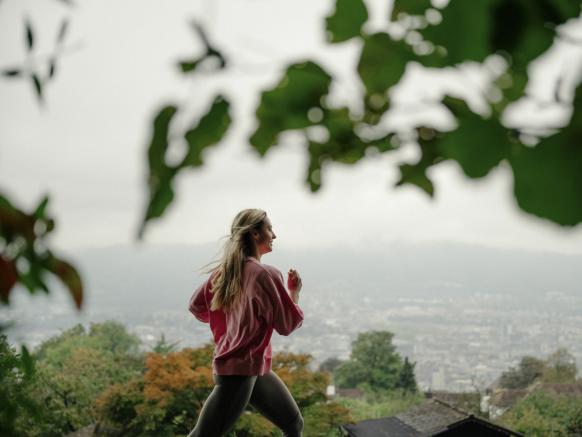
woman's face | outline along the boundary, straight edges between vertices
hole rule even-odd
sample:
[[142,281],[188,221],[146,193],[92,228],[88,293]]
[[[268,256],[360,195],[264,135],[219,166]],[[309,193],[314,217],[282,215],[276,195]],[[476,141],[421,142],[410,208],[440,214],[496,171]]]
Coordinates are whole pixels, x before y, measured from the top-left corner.
[[277,237],[276,236],[272,228],[272,225],[269,218],[267,216],[263,223],[259,237],[257,243],[258,248],[261,254],[267,253],[272,251],[273,240]]

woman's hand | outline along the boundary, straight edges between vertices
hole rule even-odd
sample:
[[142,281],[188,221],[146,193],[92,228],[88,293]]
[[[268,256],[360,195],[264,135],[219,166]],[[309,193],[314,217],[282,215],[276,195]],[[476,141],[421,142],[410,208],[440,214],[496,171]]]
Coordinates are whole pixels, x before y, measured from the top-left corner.
[[300,276],[297,271],[293,269],[289,269],[288,276],[287,284],[288,288],[291,292],[298,292],[301,290],[302,286],[302,281]]

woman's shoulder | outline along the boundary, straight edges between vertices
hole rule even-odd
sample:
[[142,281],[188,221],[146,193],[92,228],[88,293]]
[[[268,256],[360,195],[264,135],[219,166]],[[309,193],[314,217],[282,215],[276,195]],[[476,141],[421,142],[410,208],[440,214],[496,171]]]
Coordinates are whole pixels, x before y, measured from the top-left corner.
[[252,269],[256,270],[258,275],[268,275],[272,277],[276,277],[277,276],[282,275],[278,268],[269,264],[259,262],[253,258],[249,260],[252,265]]

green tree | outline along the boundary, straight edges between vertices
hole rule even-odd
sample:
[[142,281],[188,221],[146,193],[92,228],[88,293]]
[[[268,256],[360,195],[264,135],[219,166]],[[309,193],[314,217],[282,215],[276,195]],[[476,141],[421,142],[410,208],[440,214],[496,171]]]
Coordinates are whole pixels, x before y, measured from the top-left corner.
[[100,323],[91,323],[88,333],[83,324],[78,324],[59,335],[52,337],[44,342],[35,350],[34,355],[40,362],[57,368],[62,366],[65,360],[69,358],[75,349],[82,347],[88,348],[111,354],[115,357],[122,357],[125,359],[132,356],[139,355],[139,349],[140,341],[138,337],[130,333],[128,333],[124,325],[116,321],[111,320]]
[[553,353],[545,360],[540,359],[530,356],[524,356],[521,360],[517,368],[512,368],[502,373],[500,380],[500,387],[508,389],[521,389],[526,388],[537,381],[548,383],[572,383],[576,381],[577,369],[575,357],[565,348],[560,348]]
[[152,351],[161,355],[166,355],[167,353],[176,351],[176,347],[179,343],[180,342],[175,342],[171,343],[167,342],[167,341],[164,334],[162,333],[159,340],[156,343],[152,349]]
[[22,348],[21,353],[17,353],[15,349],[9,344],[5,335],[0,335],[0,384],[1,388],[0,393],[0,435],[9,437],[22,435],[23,426],[31,422],[42,420],[44,406],[33,397],[31,392],[36,380],[36,372],[34,360],[26,348]]
[[319,371],[324,372],[328,372],[333,373],[335,370],[343,361],[336,357],[330,357],[323,361],[319,366]]
[[392,343],[393,333],[386,331],[371,331],[359,334],[356,340],[352,342],[351,354],[349,359],[336,368],[334,375],[334,379],[339,387],[351,388],[360,387],[370,391],[388,391],[397,388],[403,362],[395,347]]
[[414,368],[417,363],[411,363],[406,356],[399,374],[398,380],[395,387],[402,389],[404,393],[410,392],[411,393],[415,393],[417,390],[417,385],[414,372]]
[[549,356],[546,361],[546,368],[543,377],[543,382],[554,383],[572,383],[576,381],[577,369],[575,357],[565,348],[560,348]]
[[76,430],[95,421],[94,401],[110,385],[124,382],[141,373],[143,366],[143,355],[138,351],[139,339],[126,331],[121,323],[108,321],[100,324],[92,324],[88,332],[81,323],[42,343],[33,355],[36,361],[36,375],[34,381],[28,388],[28,393],[38,404],[43,406],[42,410],[51,412],[36,419],[28,413],[20,416],[19,435],[36,436],[60,436]]
[[520,389],[528,387],[531,384],[542,377],[546,372],[546,361],[530,356],[524,356],[521,360],[517,368],[512,368],[502,373],[500,380],[500,387],[508,389]]
[[501,423],[514,430],[533,437],[544,437],[573,436],[582,434],[582,403],[580,397],[569,395],[560,395],[540,390],[536,390],[530,395],[519,401],[506,413],[501,417]]

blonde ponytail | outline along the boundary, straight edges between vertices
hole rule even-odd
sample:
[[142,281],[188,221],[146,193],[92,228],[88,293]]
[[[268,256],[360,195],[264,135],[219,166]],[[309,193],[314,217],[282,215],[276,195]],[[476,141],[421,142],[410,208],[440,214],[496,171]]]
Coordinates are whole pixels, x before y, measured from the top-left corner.
[[260,232],[266,216],[266,211],[259,209],[246,209],[241,211],[235,216],[231,228],[231,232],[224,245],[222,257],[202,267],[213,264],[212,267],[202,270],[205,273],[211,273],[211,281],[213,296],[210,310],[222,309],[227,312],[241,300],[243,288],[243,270],[246,257],[252,254],[253,244],[250,231],[256,230]]

